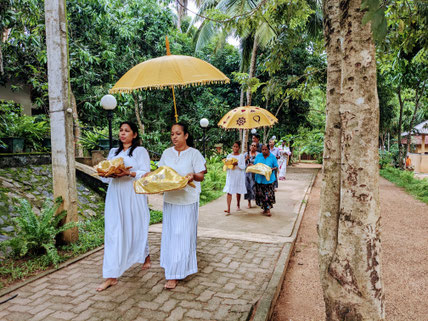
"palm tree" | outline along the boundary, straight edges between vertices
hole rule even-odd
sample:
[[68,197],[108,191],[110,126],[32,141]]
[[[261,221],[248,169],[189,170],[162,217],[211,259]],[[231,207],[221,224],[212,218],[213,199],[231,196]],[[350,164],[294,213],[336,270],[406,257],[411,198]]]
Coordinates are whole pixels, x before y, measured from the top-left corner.
[[[217,42],[217,47],[221,47],[225,43],[227,36],[232,33],[238,36],[240,40],[241,54],[241,72],[248,70],[248,75],[249,79],[253,78],[255,74],[255,68],[257,60],[257,49],[260,47],[265,47],[274,39],[276,35],[271,23],[259,11],[255,11],[252,15],[233,23],[222,24],[220,25],[211,20],[204,19],[195,36],[196,46],[197,51],[215,38]],[[206,0],[196,2],[199,9],[198,15],[204,15],[209,9],[215,9],[229,16],[240,16],[255,9],[261,2],[261,0]],[[251,105],[251,90],[247,88],[247,105]],[[192,24],[197,21],[201,20],[200,16],[196,16],[192,22]],[[241,105],[243,105],[243,97],[244,93],[242,90],[241,95]]]
[[182,19],[186,14],[188,4],[188,0],[176,0],[177,16],[177,28],[181,33],[181,23]]

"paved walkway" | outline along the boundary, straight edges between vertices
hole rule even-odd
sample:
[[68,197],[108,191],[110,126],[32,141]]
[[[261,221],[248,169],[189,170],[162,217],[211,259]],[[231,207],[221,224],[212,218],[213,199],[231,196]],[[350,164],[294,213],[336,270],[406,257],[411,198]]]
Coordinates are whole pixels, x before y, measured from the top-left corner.
[[[159,265],[159,254],[161,225],[151,226],[149,235],[151,255],[153,264],[150,270],[141,271],[141,266],[137,264],[130,268],[119,280],[119,284],[100,293],[95,292],[96,286],[101,282],[103,250],[99,250],[83,259],[36,280],[0,297],[0,301],[19,295],[6,303],[0,305],[0,320],[180,320],[266,320],[269,316],[273,301],[276,297],[297,232],[306,193],[316,173],[316,169],[292,168],[288,172],[287,180],[282,182],[276,195],[277,203],[272,212],[272,217],[261,216],[259,207],[238,212],[226,217],[223,211],[226,205],[225,196],[200,208],[200,218],[197,249],[199,272],[180,282],[175,290],[164,290],[164,277],[163,270]],[[243,209],[247,206],[245,201],[241,204]]]

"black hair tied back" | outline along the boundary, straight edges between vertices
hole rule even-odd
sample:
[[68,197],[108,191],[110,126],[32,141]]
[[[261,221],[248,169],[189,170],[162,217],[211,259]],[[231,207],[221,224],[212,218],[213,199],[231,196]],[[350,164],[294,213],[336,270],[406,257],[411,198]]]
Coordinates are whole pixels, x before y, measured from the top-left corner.
[[182,128],[184,135],[188,134],[188,138],[187,138],[186,142],[189,147],[194,147],[194,142],[193,137],[190,133],[188,129],[188,128],[187,124],[179,122],[179,123],[172,124],[174,125],[172,126],[176,125],[180,126]]
[[[132,143],[129,149],[128,155],[130,156],[128,157],[132,157],[134,151],[136,147],[140,146],[140,138],[137,125],[134,123],[129,121],[125,121],[121,123],[120,124],[119,128],[123,126],[121,125],[127,124],[131,129],[134,134],[136,133],[137,134],[135,138],[133,138]],[[115,153],[115,157],[116,156],[123,150],[123,145],[122,141],[119,140],[119,147]]]

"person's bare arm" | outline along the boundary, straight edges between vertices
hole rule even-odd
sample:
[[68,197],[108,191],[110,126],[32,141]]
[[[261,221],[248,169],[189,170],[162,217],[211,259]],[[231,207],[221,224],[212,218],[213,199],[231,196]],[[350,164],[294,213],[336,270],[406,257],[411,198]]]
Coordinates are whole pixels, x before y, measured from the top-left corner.
[[204,180],[204,175],[205,171],[201,171],[203,172],[195,173],[190,173],[185,176],[188,178],[189,178],[189,182],[196,181],[200,182]]

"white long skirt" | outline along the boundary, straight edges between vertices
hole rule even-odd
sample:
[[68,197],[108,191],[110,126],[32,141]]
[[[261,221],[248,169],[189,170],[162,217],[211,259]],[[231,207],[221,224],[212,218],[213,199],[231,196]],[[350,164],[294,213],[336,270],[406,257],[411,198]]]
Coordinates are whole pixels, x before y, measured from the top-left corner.
[[136,194],[133,187],[133,180],[127,177],[113,179],[109,185],[106,198],[105,207],[105,230],[103,270],[103,278],[117,278],[135,263],[143,263],[149,254],[148,237],[148,231],[150,216],[146,195]]
[[197,241],[197,230],[199,206],[198,202],[187,205],[177,205],[164,202],[160,259],[160,266],[165,269],[165,277],[167,280],[176,279],[183,279],[189,275],[198,272],[196,255]]
[[278,178],[285,178],[286,174],[287,162],[287,158],[283,159],[282,157],[280,160],[281,162],[279,170]]

